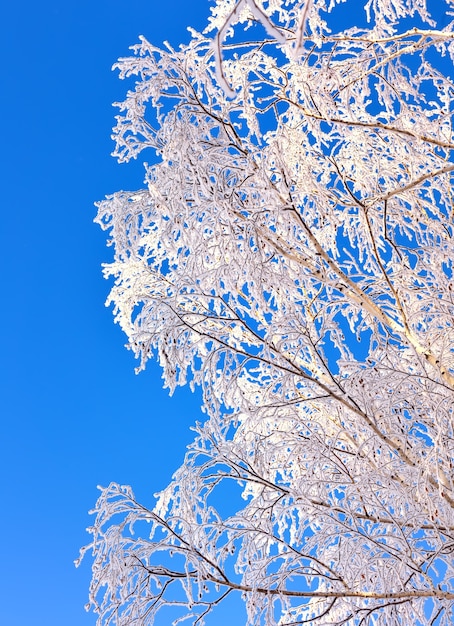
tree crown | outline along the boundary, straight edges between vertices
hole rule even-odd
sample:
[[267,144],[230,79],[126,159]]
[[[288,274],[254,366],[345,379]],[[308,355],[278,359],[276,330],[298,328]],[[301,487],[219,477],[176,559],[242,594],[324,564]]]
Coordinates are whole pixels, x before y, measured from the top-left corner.
[[[356,25],[338,29],[332,15],[358,9],[358,2],[217,0],[205,33],[194,32],[188,46],[157,48],[142,37],[133,54],[117,63],[121,78],[135,77],[136,84],[118,108],[115,155],[123,162],[152,147],[158,158],[146,166],[146,189],[118,193],[99,203],[98,223],[110,232],[115,258],[104,273],[116,279],[108,300],[142,368],[153,354],[159,357],[166,386],[201,385],[206,415],[182,465],[152,511],[136,502],[131,489],[113,484],[101,492],[93,528],[94,572],[91,597],[101,624],[152,624],[158,610],[174,605],[177,617],[199,623],[235,590],[245,599],[248,624],[449,624],[452,618],[454,522],[453,440],[454,340],[453,270],[452,121],[453,84],[449,71],[454,55],[454,33],[446,15],[430,16],[424,1],[369,1]],[[111,519],[119,514],[133,526],[144,520],[151,523],[150,538],[136,538]],[[233,504],[225,508],[219,495],[225,489]]]

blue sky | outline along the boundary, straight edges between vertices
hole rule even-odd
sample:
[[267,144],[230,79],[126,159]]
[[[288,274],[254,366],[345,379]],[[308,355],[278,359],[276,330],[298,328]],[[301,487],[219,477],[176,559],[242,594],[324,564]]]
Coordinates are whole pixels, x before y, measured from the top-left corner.
[[1,22],[1,134],[2,222],[0,227],[2,282],[0,325],[2,330],[0,407],[2,430],[0,453],[2,488],[1,529],[0,624],[7,626],[83,626],[95,623],[95,616],[84,611],[90,574],[88,561],[77,571],[72,564],[88,537],[84,530],[91,520],[87,513],[97,499],[96,485],[115,481],[133,485],[140,499],[152,503],[152,493],[165,486],[183,458],[185,446],[193,439],[188,427],[200,416],[200,400],[184,389],[169,400],[157,366],[150,365],[145,373],[135,377],[133,356],[124,349],[125,338],[113,323],[111,312],[103,306],[109,285],[101,277],[101,263],[111,257],[105,246],[105,233],[92,223],[95,213],[93,202],[116,190],[141,188],[143,175],[140,164],[118,165],[110,156],[113,146],[110,136],[115,112],[110,103],[123,97],[126,88],[110,67],[142,34],[155,43],[187,41],[186,25],[203,28],[209,9],[207,0],[127,0],[46,0],[39,2],[5,2]]
[[95,215],[94,202],[117,190],[142,188],[143,171],[139,162],[120,166],[110,156],[113,146],[110,136],[115,112],[110,103],[124,97],[126,86],[110,68],[142,34],[158,45],[165,39],[175,45],[188,40],[187,25],[203,29],[209,12],[209,0],[46,0],[39,2],[4,2],[0,25],[2,146],[0,158],[2,220],[0,225],[1,287],[0,327],[2,331],[0,394],[1,435],[0,439],[1,495],[0,626],[95,626],[95,616],[84,612],[90,575],[89,560],[76,570],[72,563],[89,537],[84,530],[91,522],[88,512],[97,499],[96,485],[115,481],[132,485],[141,501],[152,503],[152,494],[165,486],[183,459],[185,446],[193,439],[188,427],[200,418],[200,398],[180,389],[171,400],[163,387],[158,365],[149,363],[147,371],[135,377],[133,356],[124,348],[125,339],[104,303],[110,285],[101,278],[101,263],[110,259],[105,234],[92,221]]

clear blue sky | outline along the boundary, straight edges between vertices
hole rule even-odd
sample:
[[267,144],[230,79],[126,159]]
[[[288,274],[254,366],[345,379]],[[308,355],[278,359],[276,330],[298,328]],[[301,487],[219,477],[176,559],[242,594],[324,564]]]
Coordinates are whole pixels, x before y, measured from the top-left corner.
[[140,498],[151,503],[153,493],[166,485],[183,458],[185,446],[193,439],[188,427],[200,416],[198,399],[181,390],[172,400],[161,388],[160,372],[156,365],[140,376],[134,376],[134,358],[123,348],[125,340],[104,304],[109,285],[102,279],[100,264],[111,257],[105,246],[105,235],[92,221],[95,214],[93,202],[116,190],[141,188],[143,175],[140,164],[119,165],[109,156],[113,148],[110,136],[115,112],[110,103],[123,97],[126,86],[110,68],[142,34],[157,44],[166,39],[176,44],[189,38],[185,26],[204,27],[209,8],[208,0],[79,0],[4,2],[1,19],[1,204],[2,216],[0,229],[1,283],[0,327],[2,331],[0,391],[1,435],[0,439],[1,495],[0,626],[86,626],[95,624],[95,616],[84,611],[90,574],[88,562],[77,571],[72,564],[88,537],[84,530],[91,520],[87,513],[97,499],[96,485],[116,481],[133,485]]
[[156,365],[135,377],[133,356],[123,348],[125,340],[104,304],[109,286],[102,278],[100,264],[110,258],[105,235],[92,221],[96,212],[92,203],[117,190],[141,188],[143,175],[141,164],[119,165],[109,156],[114,146],[110,139],[114,113],[111,102],[123,99],[126,87],[110,69],[118,57],[126,55],[141,33],[157,45],[166,39],[175,45],[188,39],[186,25],[203,28],[209,11],[209,0],[45,0],[41,1],[5,2],[0,20],[1,76],[1,223],[0,227],[1,283],[0,327],[2,331],[0,391],[1,436],[0,441],[1,493],[0,626],[94,626],[96,616],[84,612],[90,573],[88,560],[78,571],[72,566],[80,548],[89,538],[84,529],[90,524],[89,511],[97,497],[96,485],[115,481],[132,485],[142,501],[152,503],[152,494],[165,486],[183,458],[185,446],[193,439],[188,427],[200,418],[199,399],[182,390],[169,400]]

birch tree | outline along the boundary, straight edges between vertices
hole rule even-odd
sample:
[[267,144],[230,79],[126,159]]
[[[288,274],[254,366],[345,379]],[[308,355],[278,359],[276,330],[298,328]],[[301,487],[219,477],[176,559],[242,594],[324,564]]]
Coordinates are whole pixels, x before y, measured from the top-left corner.
[[137,501],[130,487],[113,484],[101,490],[90,534],[94,568],[89,601],[101,624],[151,626],[158,619],[193,624],[215,624],[230,596],[243,599],[247,625],[358,624],[446,626],[454,621],[454,531],[453,418],[454,382],[453,107],[452,63],[454,58],[453,4],[420,0],[369,0],[364,7],[354,0],[339,4],[322,0],[215,0],[205,32],[192,31],[189,45],[156,47],[144,38],[116,65],[121,77],[136,81],[118,108],[115,155],[121,162],[150,153],[143,190],[116,193],[98,204],[98,223],[109,232],[115,260],[103,269],[114,281],[108,302],[143,370],[149,358],[158,358],[169,391],[180,385],[202,388],[205,418],[195,425],[195,438],[169,486],[148,507]]

